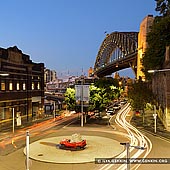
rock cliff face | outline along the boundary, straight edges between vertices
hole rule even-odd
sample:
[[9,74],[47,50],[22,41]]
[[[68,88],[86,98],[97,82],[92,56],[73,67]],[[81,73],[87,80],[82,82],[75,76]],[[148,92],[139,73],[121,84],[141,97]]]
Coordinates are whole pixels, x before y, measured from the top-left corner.
[[165,61],[165,67],[166,67],[170,68],[170,46],[167,46],[166,48]]
[[170,46],[168,46],[167,48],[166,46],[165,61],[162,70],[154,74],[152,82],[152,87],[153,93],[157,96],[157,100],[159,105],[159,110],[158,115],[159,117],[162,121],[166,128],[166,129],[170,131]]

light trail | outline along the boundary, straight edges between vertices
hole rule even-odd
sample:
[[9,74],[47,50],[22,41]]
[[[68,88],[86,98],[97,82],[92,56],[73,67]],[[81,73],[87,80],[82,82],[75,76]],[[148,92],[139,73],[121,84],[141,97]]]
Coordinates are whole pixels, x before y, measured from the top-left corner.
[[75,113],[74,115],[68,116],[61,119],[55,121],[52,119],[36,124],[29,127],[24,128],[16,131],[15,134],[9,133],[8,137],[4,137],[0,142],[0,147],[1,149],[5,149],[7,145],[13,144],[11,145],[15,148],[17,148],[16,143],[18,141],[25,140],[25,135],[27,130],[29,130],[29,131],[31,135],[30,135],[31,137],[43,134],[46,131],[51,128],[61,124],[66,121],[75,119],[77,116]]
[[[121,135],[127,138],[127,141],[121,141],[124,142],[128,142],[133,146],[140,146],[146,148],[145,150],[141,150],[135,149],[132,146],[130,149],[130,157],[133,158],[140,158],[138,157],[145,158],[149,154],[152,148],[152,144],[151,141],[138,130],[130,124],[127,120],[128,115],[131,109],[129,104],[127,104],[118,112],[115,119],[115,123],[119,126],[120,131],[113,131],[110,133],[114,134]],[[13,147],[16,147],[16,142],[25,139],[25,134],[26,130],[29,130],[32,137],[37,135],[41,135],[46,133],[51,128],[64,122],[68,120],[71,120],[78,116],[76,114],[69,117],[66,117],[62,119],[55,121],[53,119],[34,125],[30,127],[26,128],[16,131],[16,134],[11,134],[3,140],[0,143],[0,147],[4,149],[5,149],[5,145],[12,144],[13,144]],[[126,164],[102,164],[97,166],[97,170],[109,170],[113,169],[120,170],[125,170],[127,166]],[[126,150],[124,150],[121,154],[114,158],[126,158],[127,154]],[[132,164],[130,169],[137,170],[140,165],[141,164]],[[104,132],[110,132],[108,131],[101,131]],[[63,126],[67,128],[67,125]],[[97,132],[100,129],[96,129]],[[90,131],[95,131],[94,129]]]
[[[146,158],[147,156],[150,152],[152,148],[152,144],[148,137],[144,136],[139,130],[131,125],[126,119],[131,109],[130,106],[130,104],[126,104],[117,114],[115,119],[115,123],[119,126],[119,128],[125,131],[126,131],[127,135],[129,141],[125,141],[125,142],[129,142],[131,146],[138,146],[146,148],[144,150],[138,149],[133,148],[135,147],[130,147],[129,152],[130,150],[130,158]],[[113,169],[120,170],[125,170],[127,169],[127,165],[125,164],[104,164],[106,165],[101,165],[97,168],[100,170],[109,170]],[[125,149],[121,154],[114,158],[126,158],[127,154],[127,152]],[[131,169],[133,170],[137,170],[140,165],[141,164],[131,164]],[[123,140],[122,142],[124,142]]]

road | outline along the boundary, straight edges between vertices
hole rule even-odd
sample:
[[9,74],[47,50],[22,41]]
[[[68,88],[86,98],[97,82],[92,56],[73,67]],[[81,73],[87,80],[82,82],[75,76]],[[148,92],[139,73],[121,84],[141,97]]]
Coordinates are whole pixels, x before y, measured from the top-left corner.
[[[128,139],[128,141],[121,141],[126,143],[129,142],[131,146],[129,149],[130,157],[133,158],[141,158],[139,157],[145,158],[150,152],[152,148],[152,144],[148,137],[144,135],[138,130],[129,123],[128,120],[129,114],[131,109],[129,104],[126,104],[117,114],[115,120],[116,125],[119,130],[119,134],[121,131]],[[125,170],[128,168],[126,164],[105,164],[107,165],[102,165],[100,168],[100,170],[107,170],[114,169],[121,170]],[[119,155],[115,158],[127,158],[127,150],[126,150]],[[132,166],[131,164],[131,169],[137,170],[140,165],[141,164],[133,164]],[[145,148],[144,150],[138,149],[133,148],[136,147],[139,146]]]
[[[136,146],[141,146],[145,148],[145,150],[136,149],[132,147],[130,149],[130,157],[141,157],[156,158],[163,157],[161,158],[170,157],[170,142],[153,135],[146,132],[141,132],[129,124],[131,116],[129,113],[130,109],[128,105],[126,107],[117,113],[116,118],[114,116],[114,121],[110,124],[113,126],[108,126],[107,123],[100,125],[95,123],[88,123],[83,126],[85,127],[80,127],[80,122],[75,122],[76,117],[69,117],[64,120],[64,118],[59,124],[59,120],[55,122],[51,120],[48,121],[44,124],[30,128],[31,139],[31,143],[40,139],[53,137],[56,136],[61,136],[70,135],[76,132],[84,135],[98,136],[110,138],[116,140],[120,142],[130,142],[131,145]],[[0,156],[0,164],[1,162],[0,170],[10,170],[14,169],[17,170],[21,170],[25,169],[25,157],[23,153],[23,149],[25,146],[24,139],[25,141],[25,131],[26,129],[22,129],[18,135],[16,133],[14,142],[12,146],[11,144],[12,138],[4,137],[6,144],[4,148],[1,141],[1,150],[7,150],[7,154]],[[33,160],[32,161],[32,165],[30,166],[30,170],[50,170],[54,169],[58,170],[62,169],[83,170],[89,169],[90,170],[108,170],[110,169],[125,170],[127,166],[126,164],[96,164],[93,162],[82,164],[57,164],[45,163]],[[151,170],[170,169],[170,164],[135,164],[131,164],[130,168],[134,170],[144,170],[148,169]],[[122,152],[117,158],[126,158],[126,151]],[[67,123],[63,123],[67,119],[68,119]],[[8,148],[10,148],[10,152],[8,152]],[[13,149],[11,152],[11,147]]]
[[15,133],[8,132],[0,133],[0,155],[5,155],[10,153],[22,147],[25,143],[26,131],[29,131],[31,140],[32,143],[33,141],[43,137],[49,133],[51,133],[50,129],[51,130],[54,126],[55,128],[57,127],[59,128],[64,126],[70,124],[70,122],[73,122],[77,120],[77,114],[73,114],[73,115],[62,118],[63,117],[56,118],[56,120],[52,119],[47,120],[40,123],[35,124],[31,126],[16,130]]

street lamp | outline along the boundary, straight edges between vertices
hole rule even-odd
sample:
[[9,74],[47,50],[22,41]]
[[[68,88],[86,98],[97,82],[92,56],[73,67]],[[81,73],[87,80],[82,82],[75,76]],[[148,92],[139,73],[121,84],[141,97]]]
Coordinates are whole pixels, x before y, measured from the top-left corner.
[[29,170],[29,166],[30,162],[29,157],[29,138],[30,136],[29,131],[26,131],[26,170]]
[[56,111],[55,106],[56,108],[55,104],[55,100],[54,103],[53,108],[54,106],[53,111],[53,116],[55,122],[56,115]]
[[156,125],[156,120],[157,116],[156,111],[156,106],[154,104],[154,111],[153,115],[154,119],[154,131],[156,134],[156,128],[157,130]]
[[163,72],[170,71],[170,69],[162,69],[160,70],[148,70],[148,73],[150,73]]
[[130,147],[134,147],[135,149],[139,149],[143,150],[146,148],[139,146],[134,146],[129,144],[131,143],[127,142],[124,142],[126,143],[120,143],[120,144],[125,146],[126,147],[127,155],[127,170],[130,170],[130,154],[129,149]]
[[14,108],[13,106],[12,111],[13,123],[13,132],[14,134],[15,126],[15,115]]

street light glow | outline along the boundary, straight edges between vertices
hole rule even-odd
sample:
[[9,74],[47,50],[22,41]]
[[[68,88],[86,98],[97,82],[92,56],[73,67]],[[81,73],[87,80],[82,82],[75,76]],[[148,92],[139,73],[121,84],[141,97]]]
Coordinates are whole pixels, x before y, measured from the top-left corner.
[[148,70],[148,74],[149,73],[162,72],[170,71],[170,69],[163,69],[159,70]]
[[154,70],[148,70],[148,73],[154,73],[156,71]]
[[7,73],[0,73],[0,76],[9,76],[9,74]]

